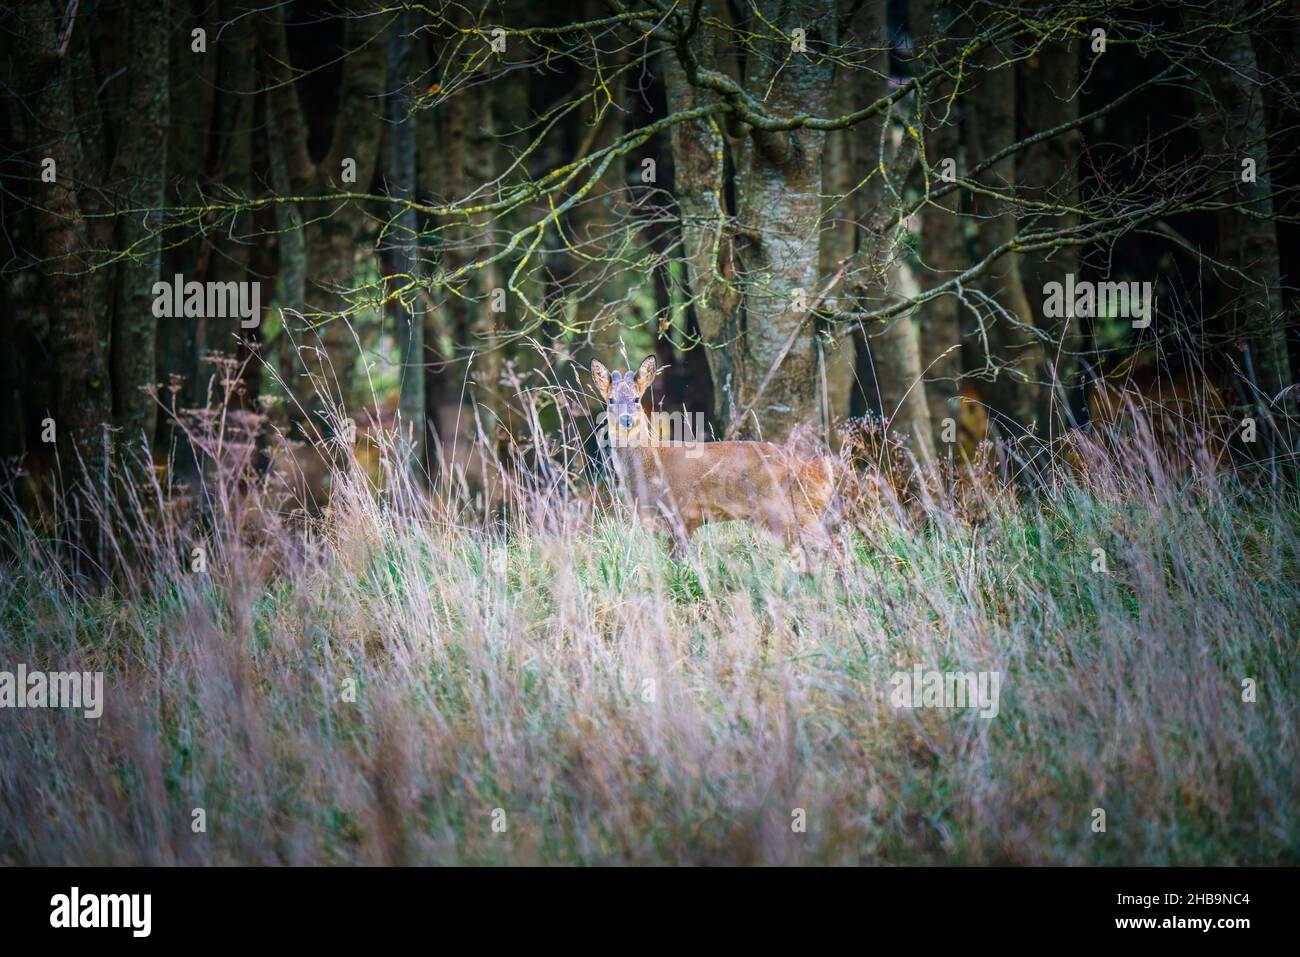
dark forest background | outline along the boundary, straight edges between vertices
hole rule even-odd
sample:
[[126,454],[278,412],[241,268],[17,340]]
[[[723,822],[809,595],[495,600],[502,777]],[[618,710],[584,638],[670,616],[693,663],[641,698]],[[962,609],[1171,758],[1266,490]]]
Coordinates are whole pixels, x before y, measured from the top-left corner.
[[[1295,481],[1300,95],[1300,2],[717,0],[448,3],[22,0],[0,9],[0,864],[1296,864],[1300,845],[1300,520]],[[663,533],[603,469],[589,362],[636,369],[652,354],[662,368],[645,402],[701,421],[706,438],[765,437],[834,453],[792,469],[783,451],[713,445],[682,500],[755,521],[709,523],[683,542]],[[17,705],[11,673],[102,676],[103,710]],[[986,710],[957,700],[896,700],[900,678],[1000,688]],[[826,512],[780,522],[795,481],[830,474]],[[176,277],[205,293],[188,315],[162,315]],[[1131,285],[1154,292],[1150,323],[1117,296]],[[1057,285],[1108,293],[1058,312]]]
[[[529,430],[522,394],[551,382],[570,386],[591,357],[662,360],[655,405],[705,415],[709,432],[783,438],[803,425],[832,446],[851,416],[880,415],[921,459],[952,450],[943,423],[964,400],[988,413],[982,436],[1050,438],[1089,421],[1089,393],[1109,378],[1138,383],[1134,393],[1211,388],[1213,409],[1234,422],[1253,415],[1266,427],[1252,455],[1283,463],[1289,454],[1296,276],[1297,4],[1130,3],[758,2],[374,5],[369,3],[35,2],[11,5],[0,17],[0,57],[4,70],[0,292],[1,457],[31,474],[102,475],[123,450],[147,447],[155,465],[183,484],[200,469],[178,420],[223,406],[268,420],[293,440],[319,441],[337,433],[344,417],[405,434],[420,473],[433,482],[477,442],[502,448]],[[1046,317],[1044,284],[1077,280],[1155,283],[1157,321],[1142,330],[1120,315]],[[153,283],[179,275],[187,282],[260,282],[261,319],[154,316]]]

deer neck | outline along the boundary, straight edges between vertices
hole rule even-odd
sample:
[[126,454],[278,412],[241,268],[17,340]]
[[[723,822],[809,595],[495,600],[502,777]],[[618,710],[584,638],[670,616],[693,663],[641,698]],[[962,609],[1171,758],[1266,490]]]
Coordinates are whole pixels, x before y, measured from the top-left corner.
[[648,421],[643,419],[638,428],[632,431],[627,438],[617,442],[611,442],[609,450],[617,472],[621,478],[627,479],[639,474],[644,474],[649,470],[657,470],[660,466],[660,445],[654,441],[649,429]]

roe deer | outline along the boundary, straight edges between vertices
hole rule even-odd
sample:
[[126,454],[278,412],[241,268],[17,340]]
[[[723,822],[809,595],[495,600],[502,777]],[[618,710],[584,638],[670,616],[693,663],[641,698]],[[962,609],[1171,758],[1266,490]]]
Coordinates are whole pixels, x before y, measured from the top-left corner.
[[[673,535],[674,549],[679,555],[691,533],[707,521],[744,520],[770,529],[790,545],[822,547],[826,538],[825,518],[835,489],[832,460],[827,456],[809,457],[781,445],[755,441],[664,441],[658,437],[640,401],[656,375],[656,360],[652,355],[634,372],[611,372],[597,359],[589,367],[597,390],[606,407],[606,428],[615,472],[628,488],[639,513],[658,522],[667,522]],[[799,549],[800,570],[807,570],[806,555]]]
[[1139,353],[1125,360],[1107,376],[1094,378],[1087,403],[1092,427],[1109,447],[1127,446],[1146,453],[1145,460],[1159,463],[1172,477],[1183,478],[1201,464],[1216,471],[1228,455],[1230,436],[1235,423],[1222,393],[1197,369],[1172,365],[1159,360],[1152,363]]
[[1133,433],[1135,413],[1149,416],[1153,438],[1163,447],[1169,447],[1188,431],[1215,433],[1231,423],[1226,403],[1218,389],[1205,377],[1195,370],[1158,364],[1150,366],[1139,363],[1142,356],[1136,355],[1121,363],[1119,367],[1108,375],[1094,379],[1088,399],[1089,419],[1099,428],[1107,428],[1127,434]]

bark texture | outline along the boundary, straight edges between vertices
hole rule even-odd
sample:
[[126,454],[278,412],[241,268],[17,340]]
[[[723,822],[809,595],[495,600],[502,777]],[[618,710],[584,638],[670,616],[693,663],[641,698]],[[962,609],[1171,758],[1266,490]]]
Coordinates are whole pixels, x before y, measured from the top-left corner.
[[[853,126],[856,166],[863,178],[871,174],[856,196],[857,219],[861,225],[856,266],[862,276],[861,303],[874,309],[900,296],[914,297],[919,291],[903,256],[904,224],[886,225],[896,215],[902,183],[898,171],[910,164],[910,144],[894,136],[881,112]],[[923,377],[918,323],[913,310],[887,321],[882,327],[865,329],[881,410],[891,432],[901,436],[920,461],[927,462],[933,458],[933,437]],[[863,102],[871,102],[887,93],[889,72],[889,43],[884,4],[865,4],[853,22],[857,41],[868,51],[866,72],[854,89]]]
[[[1267,145],[1268,135],[1258,67],[1248,32],[1224,29],[1219,35],[1207,41],[1208,62],[1204,65],[1198,106],[1200,138],[1214,186],[1227,181],[1229,205],[1217,213],[1218,259],[1229,268],[1216,271],[1223,307],[1229,310],[1228,329],[1248,347],[1247,377],[1254,379],[1253,403],[1277,424],[1287,449],[1294,446],[1293,423],[1285,401],[1271,402],[1293,380],[1284,327],[1279,258]],[[1188,7],[1189,24],[1219,30],[1231,11],[1198,11]],[[1243,181],[1243,160],[1254,159],[1254,182]]]
[[[728,424],[736,407],[737,381],[736,351],[739,338],[739,296],[732,282],[731,244],[727,229],[729,218],[725,197],[725,142],[720,124],[711,117],[701,117],[675,124],[670,130],[674,164],[674,193],[681,219],[680,235],[685,266],[687,289],[714,386],[714,417],[719,423]],[[688,82],[682,51],[663,57],[667,107],[672,114],[711,106],[714,97]],[[717,39],[706,23],[688,42],[696,58],[712,57]],[[717,4],[706,0],[701,11],[705,22],[715,16]]]
[[[1045,376],[1043,347],[1035,332],[1034,314],[1022,280],[1018,253],[1004,252],[977,283],[982,297],[979,313],[987,331],[990,348],[989,363],[995,371],[994,406],[1010,433],[1037,426]],[[1010,52],[990,43],[975,56],[981,70],[970,98],[973,164],[977,164],[1016,140],[1016,72],[1003,66]],[[978,218],[975,260],[984,260],[1013,239],[1017,231],[1016,209],[996,194],[1010,192],[1016,184],[1016,161],[1013,154],[995,163],[976,180],[984,190],[973,196],[973,209]]]
[[[1032,132],[1051,130],[1078,119],[1082,94],[1076,91],[1079,84],[1079,40],[1073,39],[1047,42],[1019,65],[1019,93],[1025,129]],[[1025,197],[1037,201],[1078,209],[1080,199],[1078,169],[1083,135],[1076,128],[1028,146],[1019,156],[1018,171]],[[1050,420],[1058,431],[1075,423],[1083,410],[1083,382],[1081,362],[1088,339],[1080,318],[1067,317],[1060,319],[1042,319],[1044,331],[1051,337],[1046,347],[1046,372],[1052,387],[1048,400],[1053,415]],[[1027,252],[1021,256],[1020,268],[1027,295],[1033,302],[1047,282],[1064,282],[1065,274],[1079,275],[1081,246],[1063,244],[1051,250]],[[1034,230],[1071,230],[1079,227],[1079,214],[1065,211],[1049,217],[1039,217],[1021,225]]]
[[130,83],[126,114],[113,167],[113,181],[125,183],[125,206],[135,211],[119,223],[119,245],[129,256],[119,270],[111,345],[111,371],[113,384],[114,420],[123,440],[131,444],[152,443],[156,421],[157,401],[144,390],[156,382],[155,352],[158,320],[153,313],[153,287],[160,277],[162,235],[159,226],[162,216],[170,108],[170,0],[141,0],[129,7]]
[[38,145],[32,156],[38,170],[45,156],[54,161],[54,183],[38,177],[35,234],[50,303],[51,356],[57,383],[55,419],[58,454],[65,479],[70,484],[83,474],[87,485],[97,490],[106,473],[107,426],[111,423],[112,396],[107,337],[98,319],[92,284],[86,281],[88,234],[78,201],[77,172],[95,159],[86,149],[79,126],[71,58],[57,56],[57,33],[63,24],[60,5],[43,0],[25,4],[22,20],[29,33],[15,47],[20,57],[20,76],[34,88],[41,108],[26,115],[27,141]]
[[[826,137],[822,176],[824,198],[820,245],[820,284],[824,286],[832,280],[840,266],[852,260],[857,240],[854,220],[855,200],[853,192],[859,167],[854,146],[855,130],[830,131]],[[828,435],[835,436],[835,429],[850,415],[850,404],[855,381],[856,346],[851,328],[824,321],[817,324],[818,378],[824,380],[824,389],[820,389],[819,417]],[[831,97],[832,109],[837,116],[853,110],[857,86],[838,70]],[[843,300],[843,283],[831,292],[827,305],[830,309]]]
[[[416,116],[410,110],[412,99],[410,92],[418,81],[417,70],[423,59],[419,54],[423,39],[411,36],[417,21],[411,10],[399,15],[399,29],[389,32],[389,70],[396,91],[388,96],[389,124],[385,164],[388,192],[411,199],[417,183],[417,153]],[[419,295],[412,289],[393,303],[392,310],[401,363],[399,402],[402,440],[411,439],[409,463],[417,474],[424,467],[425,401],[423,355],[424,350],[423,317],[415,307]],[[394,292],[422,274],[417,241],[418,221],[415,210],[407,209],[400,213],[390,228],[385,257],[388,262]]]
[[[329,144],[319,164],[312,161],[308,148],[307,126],[295,85],[281,8],[269,9],[261,36],[268,49],[265,61],[272,80],[270,95],[275,130],[290,187],[295,195],[367,191],[374,177],[379,154],[387,76],[387,46],[377,34],[377,21],[364,15],[374,10],[361,0],[351,0],[346,5],[343,70],[337,111]],[[351,307],[347,295],[353,287],[356,245],[365,214],[360,204],[351,200],[330,200],[306,206],[306,286],[303,313],[305,322],[293,331],[301,348],[298,367],[308,373],[289,378],[296,385],[297,415],[323,414],[327,396],[336,402],[347,402],[359,349],[348,315]],[[351,169],[355,163],[355,182],[344,181],[344,160]]]
[[[942,420],[949,416],[962,371],[961,329],[961,300],[953,293],[923,303],[919,310],[919,342],[922,366],[925,371],[927,405],[936,437],[943,433]],[[952,278],[970,265],[963,223],[959,216],[963,192],[956,189],[935,197],[921,211],[920,269],[917,279],[923,293]],[[958,100],[951,100],[953,83],[937,79],[923,91],[924,144],[928,186],[932,193],[943,186],[942,171],[947,167],[957,176],[964,175]],[[911,0],[909,7],[911,29],[917,58],[912,67],[916,76],[938,63],[947,61],[954,51],[948,33],[952,21],[947,0]]]
[[[738,424],[740,432],[779,442],[816,417],[816,361],[809,310],[819,291],[819,222],[821,218],[821,163],[825,134],[816,130],[770,131],[751,127],[737,162],[737,216],[742,239],[738,253],[739,273],[745,284],[743,331],[737,365],[740,394],[751,414]],[[755,5],[765,37],[752,43],[746,70],[745,90],[774,114],[789,115],[804,112],[823,115],[829,110],[832,69],[829,59],[819,55],[838,40],[833,0],[763,0]],[[789,39],[797,28],[804,31],[808,52],[795,52]],[[770,37],[770,27],[780,30],[781,37]]]

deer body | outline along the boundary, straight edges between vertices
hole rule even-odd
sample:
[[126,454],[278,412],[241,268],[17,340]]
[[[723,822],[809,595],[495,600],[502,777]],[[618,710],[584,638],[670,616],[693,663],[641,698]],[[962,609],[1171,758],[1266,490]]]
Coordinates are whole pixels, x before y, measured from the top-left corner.
[[1141,374],[1133,372],[1130,365],[1110,377],[1096,381],[1088,399],[1090,420],[1098,426],[1132,431],[1134,413],[1150,416],[1153,434],[1164,445],[1177,433],[1193,428],[1209,431],[1221,426],[1227,414],[1227,406],[1220,392],[1205,378],[1182,370],[1152,371]]
[[670,442],[656,438],[639,400],[655,375],[653,356],[634,374],[609,373],[598,361],[592,364],[593,378],[608,407],[607,423],[614,468],[641,515],[669,526],[678,550],[699,526],[710,521],[743,520],[765,527],[779,535],[788,545],[820,545],[825,536],[824,520],[833,496],[834,480],[830,459],[822,457],[810,458],[778,444],[752,441],[700,442]]

